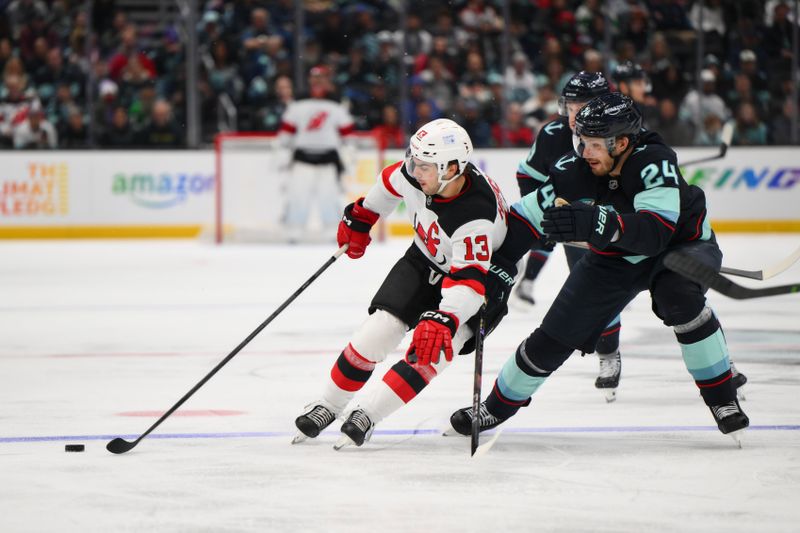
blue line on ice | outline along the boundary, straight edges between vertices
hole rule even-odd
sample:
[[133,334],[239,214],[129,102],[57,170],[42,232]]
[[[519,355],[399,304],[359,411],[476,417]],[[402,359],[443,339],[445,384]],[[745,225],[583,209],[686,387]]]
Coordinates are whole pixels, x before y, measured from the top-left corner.
[[[530,428],[505,428],[506,433],[532,434],[537,433],[621,433],[632,432],[637,433],[718,431],[717,427],[713,426],[600,426],[598,427],[552,427]],[[259,438],[290,437],[294,432],[274,432],[237,432],[215,433],[184,433],[150,434],[147,439],[214,439],[237,438]],[[108,440],[119,437],[129,440],[139,438],[137,433],[127,435],[65,435],[41,436],[0,437],[0,443],[43,442],[67,441]],[[386,430],[375,430],[375,435],[441,435],[441,429],[388,429]],[[800,425],[757,425],[749,427],[749,431],[800,431]],[[336,433],[329,431],[322,435]]]

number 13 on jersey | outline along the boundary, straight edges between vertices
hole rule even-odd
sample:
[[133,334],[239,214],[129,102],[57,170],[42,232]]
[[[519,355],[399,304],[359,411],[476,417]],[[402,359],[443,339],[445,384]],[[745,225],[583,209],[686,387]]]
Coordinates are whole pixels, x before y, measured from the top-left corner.
[[474,237],[471,236],[464,238],[464,243],[466,247],[465,259],[468,261],[478,260],[479,261],[486,261],[490,259],[490,253],[488,245],[488,240],[486,235],[479,235]]

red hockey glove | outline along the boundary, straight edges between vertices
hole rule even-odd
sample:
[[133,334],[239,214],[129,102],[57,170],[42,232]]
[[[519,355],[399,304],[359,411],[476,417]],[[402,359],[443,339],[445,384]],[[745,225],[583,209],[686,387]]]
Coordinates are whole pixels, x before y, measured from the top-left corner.
[[420,320],[413,333],[413,339],[406,355],[406,361],[412,364],[428,365],[438,363],[440,359],[440,352],[444,351],[446,360],[451,361],[453,357],[452,338],[458,328],[458,318],[451,314],[440,310],[432,310],[421,313]]
[[379,215],[362,206],[364,199],[363,197],[345,207],[343,216],[338,227],[337,236],[337,241],[340,247],[345,244],[349,244],[347,251],[348,257],[355,259],[359,258],[363,256],[366,248],[371,241],[369,233],[372,226],[377,222]]

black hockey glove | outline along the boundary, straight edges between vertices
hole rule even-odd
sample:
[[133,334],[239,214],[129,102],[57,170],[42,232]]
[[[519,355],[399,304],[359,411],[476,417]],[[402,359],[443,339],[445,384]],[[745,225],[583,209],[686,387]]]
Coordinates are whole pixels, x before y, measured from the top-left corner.
[[591,206],[578,201],[574,203],[560,207],[553,207],[545,210],[542,225],[542,229],[549,239],[560,242],[585,241],[597,249],[603,250],[610,244],[613,237],[620,227],[617,213],[607,206]]
[[486,278],[486,296],[488,304],[497,303],[502,303],[508,300],[511,290],[514,284],[514,280],[517,274],[517,268],[515,264],[504,258],[494,255]]

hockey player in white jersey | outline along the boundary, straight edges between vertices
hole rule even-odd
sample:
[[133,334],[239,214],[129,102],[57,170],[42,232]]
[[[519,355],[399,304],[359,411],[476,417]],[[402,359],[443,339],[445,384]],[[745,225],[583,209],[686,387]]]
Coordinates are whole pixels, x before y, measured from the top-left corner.
[[328,98],[331,91],[330,82],[323,67],[313,67],[309,76],[309,97],[291,103],[282,116],[281,135],[291,151],[291,172],[286,192],[287,200],[284,218],[290,240],[301,240],[306,234],[312,202],[316,203],[324,231],[331,230],[337,224],[343,203],[340,182],[340,173],[343,167],[339,153],[344,137],[354,132],[353,118],[342,105]]
[[[503,242],[507,226],[507,207],[498,187],[469,161],[472,145],[469,135],[461,126],[448,119],[437,119],[421,127],[411,138],[405,160],[386,167],[366,196],[347,206],[338,231],[337,239],[340,245],[348,244],[347,256],[360,258],[370,242],[369,230],[381,216],[388,216],[403,200],[415,232],[414,242],[390,271],[369,305],[369,315],[333,364],[327,384],[320,398],[309,404],[295,422],[299,431],[293,442],[315,437],[339,416],[346,420],[341,428],[343,436],[334,448],[353,443],[359,446],[369,439],[376,424],[416,396],[437,375],[449,365],[455,354],[472,352],[479,311],[486,297],[485,330],[490,331],[507,312],[506,302],[513,279],[503,280],[503,272],[489,272],[492,253]],[[405,358],[392,366],[372,393],[347,410],[357,392],[364,386],[378,364],[393,351],[411,328],[414,334]]]

